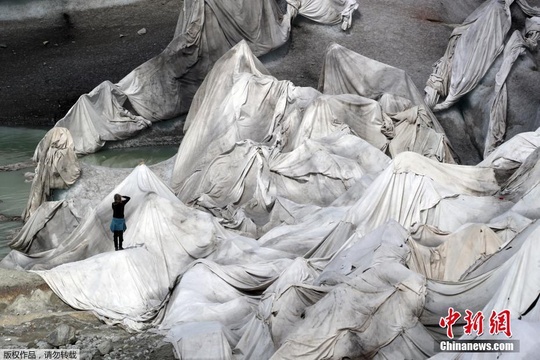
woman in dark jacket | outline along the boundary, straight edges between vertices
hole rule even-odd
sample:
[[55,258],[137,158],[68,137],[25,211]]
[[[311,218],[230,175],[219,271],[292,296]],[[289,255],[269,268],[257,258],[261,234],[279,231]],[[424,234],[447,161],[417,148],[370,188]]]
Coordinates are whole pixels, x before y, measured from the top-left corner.
[[114,201],[112,204],[113,214],[113,218],[111,223],[110,228],[114,235],[114,242],[115,250],[123,250],[122,244],[123,240],[123,233],[127,228],[124,217],[124,209],[125,205],[131,198],[127,196],[122,196],[118,194],[114,194]]

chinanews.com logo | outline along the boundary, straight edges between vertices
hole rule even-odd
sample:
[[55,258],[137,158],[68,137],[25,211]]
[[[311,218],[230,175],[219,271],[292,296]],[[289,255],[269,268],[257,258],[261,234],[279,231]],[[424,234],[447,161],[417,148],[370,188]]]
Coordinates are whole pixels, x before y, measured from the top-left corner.
[[[440,342],[437,350],[444,352],[519,352],[519,340],[494,339],[488,339],[484,336],[481,340],[453,340],[454,336],[453,327],[463,315],[451,307],[448,310],[448,316],[440,318],[439,325],[442,329],[446,328],[446,335],[450,340],[444,340]],[[487,322],[488,326],[486,334],[493,335],[497,335],[502,334],[509,339],[512,337],[511,326],[511,318],[509,309],[498,312],[494,310],[490,314]],[[485,317],[482,311],[474,313],[467,309],[463,318],[465,324],[463,327],[463,334],[480,336],[484,334]]]

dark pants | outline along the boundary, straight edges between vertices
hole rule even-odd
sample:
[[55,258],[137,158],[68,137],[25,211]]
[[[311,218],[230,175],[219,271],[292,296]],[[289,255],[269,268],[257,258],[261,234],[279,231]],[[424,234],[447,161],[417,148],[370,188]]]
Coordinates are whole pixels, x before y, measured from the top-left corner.
[[123,231],[114,231],[114,242],[115,250],[121,250],[123,249],[122,245],[123,239]]

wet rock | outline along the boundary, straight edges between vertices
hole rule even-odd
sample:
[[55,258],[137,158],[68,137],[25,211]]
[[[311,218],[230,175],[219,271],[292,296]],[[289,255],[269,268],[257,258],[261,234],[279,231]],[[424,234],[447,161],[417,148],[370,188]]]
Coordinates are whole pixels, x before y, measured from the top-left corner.
[[57,347],[69,344],[75,344],[76,340],[75,328],[66,324],[62,324],[47,336],[46,341],[52,345],[52,346]]
[[46,292],[40,289],[36,289],[28,296],[20,294],[11,304],[6,307],[5,312],[12,314],[23,314],[33,312],[46,311],[49,307],[49,303],[52,293],[49,291]]
[[37,341],[35,347],[39,349],[50,349],[52,346],[48,343],[45,341]]
[[0,222],[18,221],[20,221],[23,219],[19,216],[9,216],[2,214],[0,214]]
[[31,167],[35,166],[34,162],[30,161],[26,161],[28,162],[21,162],[12,164],[4,165],[0,166],[0,171],[16,171],[22,169]]
[[97,345],[97,349],[98,349],[100,354],[103,355],[109,354],[113,349],[113,345],[111,341],[110,340],[107,340],[103,341]]
[[98,359],[100,358],[99,351],[96,349],[84,349],[86,350],[81,350],[80,355],[80,359],[83,360],[89,360]]
[[152,349],[149,355],[149,358],[154,359],[164,359],[162,360],[169,359],[177,359],[174,355],[174,349],[171,343],[166,342],[162,341],[159,341],[159,344]]

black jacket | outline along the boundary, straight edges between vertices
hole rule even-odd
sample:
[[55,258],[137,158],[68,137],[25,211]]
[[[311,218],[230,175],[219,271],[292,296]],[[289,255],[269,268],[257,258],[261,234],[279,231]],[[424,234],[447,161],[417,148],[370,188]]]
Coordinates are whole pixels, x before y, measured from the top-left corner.
[[124,218],[124,208],[126,203],[130,201],[130,197],[126,196],[122,196],[123,200],[119,203],[114,202],[112,203],[113,215],[114,218]]

